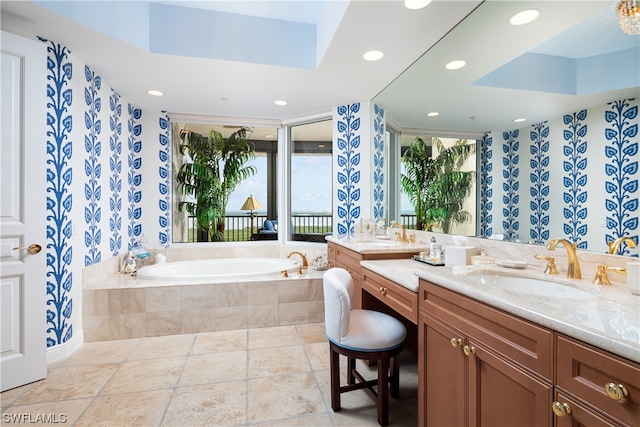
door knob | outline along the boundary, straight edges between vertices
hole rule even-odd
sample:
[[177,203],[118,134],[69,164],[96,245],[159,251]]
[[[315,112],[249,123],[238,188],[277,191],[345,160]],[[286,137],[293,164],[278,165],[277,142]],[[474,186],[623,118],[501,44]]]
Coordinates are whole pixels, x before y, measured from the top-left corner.
[[26,250],[31,254],[35,254],[39,253],[42,249],[41,245],[37,244],[32,244],[27,247],[16,247],[11,250]]

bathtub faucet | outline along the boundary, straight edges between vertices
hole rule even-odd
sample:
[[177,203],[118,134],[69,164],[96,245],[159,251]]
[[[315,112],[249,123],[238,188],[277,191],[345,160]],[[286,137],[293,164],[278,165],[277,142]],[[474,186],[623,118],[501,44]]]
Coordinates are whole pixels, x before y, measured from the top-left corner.
[[303,270],[307,268],[308,266],[308,262],[305,254],[302,253],[297,251],[293,251],[287,255],[287,258],[291,258],[291,256],[296,254],[300,256],[302,260],[302,266],[298,269],[298,273],[299,275],[303,274]]

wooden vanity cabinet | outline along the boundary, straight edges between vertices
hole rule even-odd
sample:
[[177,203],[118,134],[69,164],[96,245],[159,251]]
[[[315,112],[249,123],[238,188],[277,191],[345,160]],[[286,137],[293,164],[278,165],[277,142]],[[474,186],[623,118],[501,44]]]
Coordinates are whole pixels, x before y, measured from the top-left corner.
[[[567,419],[575,420],[580,416],[585,416],[583,412],[597,417],[601,417],[598,412],[605,416],[606,425],[624,425],[635,426],[640,425],[640,364],[630,361],[569,337],[558,334],[556,341],[557,366],[556,381],[556,386],[561,395],[557,401],[562,404],[572,399],[574,403],[568,403],[571,408],[571,413],[563,417],[557,417],[559,425]],[[613,387],[612,393],[615,397],[609,397],[606,391],[606,387]]]
[[349,249],[333,242],[327,241],[327,252],[329,267],[338,267],[343,268],[349,272],[352,277],[354,284],[354,303],[353,308],[362,308],[362,282],[361,277],[363,271],[359,261],[366,260],[377,260],[410,258],[418,252],[410,252],[399,253],[395,252],[383,253],[367,253],[363,254]]
[[467,426],[490,425],[553,426],[553,414],[550,408],[553,396],[553,332],[541,327],[421,279],[419,297],[419,395],[419,426],[437,426],[444,425]]
[[380,275],[363,267],[361,277],[362,285],[362,289],[403,317],[410,321],[413,325],[417,325],[418,321],[418,305],[416,293]]

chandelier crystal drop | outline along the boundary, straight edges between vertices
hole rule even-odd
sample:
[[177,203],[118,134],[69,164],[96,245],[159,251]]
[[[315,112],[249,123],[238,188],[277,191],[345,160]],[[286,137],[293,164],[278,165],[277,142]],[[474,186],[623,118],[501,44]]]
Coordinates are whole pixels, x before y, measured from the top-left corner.
[[621,29],[627,34],[634,35],[640,35],[640,0],[621,0],[616,7],[616,11],[618,15]]

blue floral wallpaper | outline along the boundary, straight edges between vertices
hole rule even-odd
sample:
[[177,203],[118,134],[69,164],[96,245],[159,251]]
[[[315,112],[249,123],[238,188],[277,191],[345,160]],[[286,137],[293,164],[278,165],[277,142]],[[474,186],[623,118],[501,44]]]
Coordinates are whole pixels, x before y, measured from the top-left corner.
[[339,235],[353,234],[356,220],[361,217],[361,199],[362,195],[361,182],[361,162],[362,158],[361,151],[361,126],[360,103],[355,103],[338,107],[336,111],[337,115],[333,124],[337,138],[334,135],[334,156],[337,167],[336,175],[337,185],[336,191],[338,204],[333,208],[337,213],[338,221],[334,221],[336,229]]
[[[73,301],[82,301],[81,277],[83,268],[112,257],[118,257],[136,244],[144,233],[159,238],[148,241],[150,245],[169,245],[169,190],[170,138],[166,112],[143,111],[130,105],[93,70],[75,57],[67,47],[51,41],[40,39],[47,47],[47,96],[47,132],[45,136],[47,155],[47,242],[46,247],[47,287],[47,347],[52,348],[75,338],[74,331],[81,330],[81,310],[77,310]],[[143,157],[149,169],[159,171],[148,175],[148,184],[142,180],[142,161]],[[142,222],[142,210],[160,219]],[[103,102],[108,102],[108,108],[103,108]],[[146,201],[143,194],[150,194]],[[105,122],[110,126],[103,129]]]
[[385,114],[384,109],[374,104],[373,127],[373,186],[373,219],[380,220],[386,217],[385,185]]
[[[563,238],[577,243],[578,247],[606,254],[608,248],[607,243],[623,236],[629,236],[637,241],[639,232],[639,208],[638,98],[612,101],[604,105],[586,109],[512,131],[489,132],[483,142],[486,149],[481,158],[479,175],[481,214],[479,218],[481,233],[485,237],[502,233],[509,239],[517,238],[535,243],[543,243],[552,238]],[[502,155],[500,159],[492,158],[491,144],[496,134],[502,135]],[[638,256],[638,250],[622,246],[619,252]],[[499,180],[489,181],[491,168]]]

